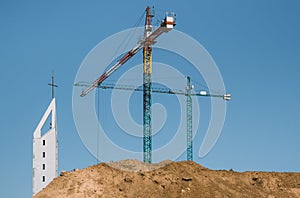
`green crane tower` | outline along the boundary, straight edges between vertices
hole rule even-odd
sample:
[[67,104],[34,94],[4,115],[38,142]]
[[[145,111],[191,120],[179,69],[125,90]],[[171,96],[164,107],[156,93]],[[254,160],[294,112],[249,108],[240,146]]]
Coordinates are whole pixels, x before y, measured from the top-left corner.
[[143,148],[144,162],[151,163],[152,161],[152,121],[151,123],[152,111],[151,91],[152,81],[151,79],[152,75],[152,41],[147,39],[148,37],[152,32],[151,18],[155,15],[151,13],[149,5],[146,9],[146,18],[145,25],[144,36],[146,39],[143,50]]
[[192,99],[191,95],[192,89],[193,88],[191,84],[190,83],[190,78],[188,75],[187,79],[186,96],[186,129],[187,147],[187,160],[193,160],[193,153],[192,134]]

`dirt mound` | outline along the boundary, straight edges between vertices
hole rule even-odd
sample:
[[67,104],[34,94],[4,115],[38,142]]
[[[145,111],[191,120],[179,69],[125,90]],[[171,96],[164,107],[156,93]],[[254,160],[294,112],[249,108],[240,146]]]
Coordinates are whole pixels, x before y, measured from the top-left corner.
[[109,165],[114,168],[123,170],[128,171],[139,172],[144,171],[142,172],[149,171],[163,167],[173,162],[170,160],[166,160],[156,164],[151,164],[143,162],[141,162],[137,160],[122,160],[118,162],[111,161],[108,165]]
[[92,197],[266,197],[270,198],[275,197],[300,197],[300,173],[255,172],[245,172],[241,173],[232,171],[221,170],[217,171],[208,169],[190,161],[176,162],[165,161],[158,164],[147,164],[134,160],[125,160],[118,162],[102,163],[80,170],[76,170],[69,172],[63,172],[60,176],[56,178],[43,190],[33,197],[36,198],[69,197],[75,198]]

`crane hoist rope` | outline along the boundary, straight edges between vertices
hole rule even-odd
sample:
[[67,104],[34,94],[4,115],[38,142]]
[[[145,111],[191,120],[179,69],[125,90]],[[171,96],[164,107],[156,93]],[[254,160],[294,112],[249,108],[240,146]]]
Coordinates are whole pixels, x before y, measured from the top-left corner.
[[[124,51],[124,50],[128,45],[133,38],[133,37],[136,32],[136,31],[141,24],[142,20],[144,17],[145,11],[143,11],[143,12],[136,22],[133,26],[133,30],[128,33],[127,39],[124,39],[120,45],[118,47],[115,52],[112,56],[111,58],[111,62],[113,62],[113,59],[114,61],[116,55],[121,48],[122,46],[122,50],[120,51]],[[120,57],[122,56],[121,54]]]

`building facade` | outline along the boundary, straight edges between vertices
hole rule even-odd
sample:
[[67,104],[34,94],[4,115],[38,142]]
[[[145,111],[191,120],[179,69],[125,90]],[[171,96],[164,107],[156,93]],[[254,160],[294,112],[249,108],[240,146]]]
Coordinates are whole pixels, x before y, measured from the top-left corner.
[[[48,185],[54,178],[58,176],[58,143],[57,138],[56,115],[56,109],[55,98],[53,98],[51,102],[43,116],[34,132],[33,137],[33,195],[37,194],[40,191]],[[51,119],[50,128],[46,133],[42,134],[42,129],[49,117]]]

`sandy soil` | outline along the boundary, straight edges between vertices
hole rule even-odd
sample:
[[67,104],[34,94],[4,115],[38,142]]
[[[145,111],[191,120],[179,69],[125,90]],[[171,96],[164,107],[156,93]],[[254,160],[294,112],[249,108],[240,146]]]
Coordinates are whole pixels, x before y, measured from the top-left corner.
[[54,179],[47,187],[37,194],[34,198],[73,197],[71,198],[104,197],[171,197],[221,197],[264,197],[268,198],[283,197],[300,197],[300,173],[255,172],[238,172],[223,170],[211,170],[193,162],[189,161],[178,162],[164,161],[159,164],[151,165],[134,160],[126,160],[118,162],[102,163],[80,170],[76,170],[68,172],[62,172],[60,176]]

